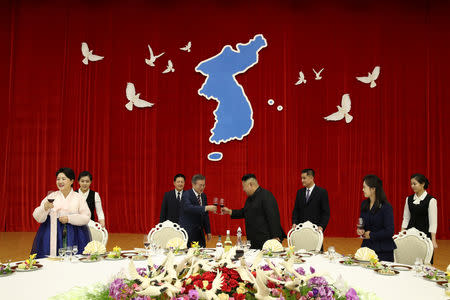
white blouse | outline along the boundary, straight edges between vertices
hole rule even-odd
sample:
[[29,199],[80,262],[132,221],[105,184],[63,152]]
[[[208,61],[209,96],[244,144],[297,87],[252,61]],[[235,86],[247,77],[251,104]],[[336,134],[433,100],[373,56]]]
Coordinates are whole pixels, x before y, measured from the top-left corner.
[[71,191],[66,198],[59,190],[51,194],[50,193],[51,198],[55,199],[53,203],[54,208],[46,211],[44,207],[45,202],[47,202],[48,196],[43,199],[38,207],[33,211],[33,216],[37,222],[42,223],[46,221],[47,217],[51,211],[55,212],[57,216],[68,216],[68,223],[79,226],[88,224],[91,214],[88,206],[85,200],[81,196],[80,194],[75,192],[71,189]]
[[[428,211],[429,227],[429,232],[432,233],[436,233],[437,229],[437,221],[438,223],[437,214],[437,202],[435,198],[432,198],[429,203]],[[406,199],[406,203],[404,209],[403,222],[401,227],[403,228],[407,228],[411,217],[408,202],[408,196]],[[419,198],[415,193],[413,200],[413,204],[417,205],[421,203],[420,202],[424,200],[427,195],[427,194],[426,190]]]
[[[103,220],[105,219],[104,214],[102,208],[101,199],[98,193],[96,191],[95,194],[95,208],[98,218],[98,220]],[[83,193],[80,188],[78,191],[84,200],[86,201],[90,191],[90,189],[87,190],[86,193]]]

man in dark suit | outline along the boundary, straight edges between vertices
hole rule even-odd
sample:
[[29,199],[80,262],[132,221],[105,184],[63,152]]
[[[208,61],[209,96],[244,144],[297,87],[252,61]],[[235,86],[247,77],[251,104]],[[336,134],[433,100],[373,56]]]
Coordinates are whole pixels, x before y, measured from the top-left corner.
[[328,223],[330,217],[330,213],[328,195],[327,191],[325,189],[315,185],[314,180],[315,173],[313,169],[304,169],[301,173],[301,178],[304,188],[298,190],[296,198],[295,205],[292,215],[292,223],[294,228],[298,224],[309,221],[318,226],[320,231],[324,231]]
[[232,210],[226,207],[222,208],[222,212],[226,214],[230,214],[232,219],[238,219],[245,218],[245,224],[246,228],[247,240],[251,241],[251,247],[255,249],[261,249],[264,243],[270,239],[276,239],[281,242],[286,236],[282,228],[280,221],[280,216],[278,206],[275,198],[271,192],[260,187],[254,174],[247,174],[242,177],[242,184],[244,192],[248,195],[247,199],[243,208],[238,210]]
[[182,197],[179,222],[181,227],[182,227],[188,232],[188,248],[193,241],[197,241],[201,247],[206,247],[205,235],[206,233],[208,242],[212,237],[210,227],[210,222],[208,212],[210,211],[215,212],[218,208],[214,205],[207,205],[207,200],[206,196],[203,192],[205,187],[205,178],[202,174],[193,175],[192,182],[192,189],[185,192]]
[[165,222],[163,221],[169,220],[173,222],[178,224],[179,220],[179,216],[182,196],[184,192],[183,190],[185,183],[185,176],[182,174],[176,174],[174,177],[174,185],[175,189],[165,193],[161,206],[160,219],[160,223]]

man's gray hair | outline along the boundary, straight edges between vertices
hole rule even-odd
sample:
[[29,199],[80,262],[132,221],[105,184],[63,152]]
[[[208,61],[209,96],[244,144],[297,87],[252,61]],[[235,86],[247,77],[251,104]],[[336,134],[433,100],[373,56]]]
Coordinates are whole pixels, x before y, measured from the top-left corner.
[[192,178],[192,184],[196,184],[197,181],[201,180],[205,180],[205,176],[204,176],[201,174],[195,174]]

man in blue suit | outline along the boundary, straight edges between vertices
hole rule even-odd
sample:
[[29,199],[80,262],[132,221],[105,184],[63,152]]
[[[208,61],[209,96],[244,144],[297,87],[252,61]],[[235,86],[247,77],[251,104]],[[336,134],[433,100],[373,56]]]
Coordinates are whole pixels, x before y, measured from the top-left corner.
[[192,189],[184,192],[182,198],[180,213],[179,224],[188,232],[188,246],[190,246],[193,241],[197,241],[201,247],[206,247],[205,234],[207,235],[208,242],[212,238],[210,227],[210,222],[208,213],[209,211],[216,212],[217,208],[215,205],[207,205],[207,197],[203,192],[205,188],[205,178],[202,174],[197,174],[192,177]]
[[169,220],[175,223],[179,224],[179,213],[181,205],[181,201],[183,193],[184,193],[183,189],[185,184],[185,176],[182,174],[176,174],[174,177],[174,185],[175,189],[173,189],[165,193],[161,206],[160,223],[165,222],[163,221]]

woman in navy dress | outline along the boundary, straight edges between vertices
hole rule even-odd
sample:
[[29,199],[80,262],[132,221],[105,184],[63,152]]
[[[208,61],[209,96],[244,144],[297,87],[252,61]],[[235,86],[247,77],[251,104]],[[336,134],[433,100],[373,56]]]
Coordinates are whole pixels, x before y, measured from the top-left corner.
[[[429,187],[429,180],[422,174],[413,174],[410,179],[411,183],[411,189],[413,190],[414,194],[407,197],[404,210],[402,226],[402,230],[411,228],[413,227],[427,235],[432,241],[434,249],[438,247],[436,239],[437,223],[437,200],[425,190]],[[433,257],[430,262],[433,263]]]
[[59,248],[63,248],[70,246],[77,245],[80,253],[83,251],[86,245],[91,239],[90,232],[86,225],[89,222],[91,214],[87,204],[80,194],[73,191],[72,186],[75,179],[75,175],[73,170],[69,168],[61,168],[56,173],[56,184],[59,190],[50,194],[42,200],[40,205],[33,211],[33,216],[37,222],[41,224],[36,234],[32,247],[31,254],[37,253],[37,258],[41,258],[49,255],[56,256]]
[[367,247],[375,251],[378,256],[379,260],[386,261],[394,261],[393,251],[396,247],[392,237],[394,233],[394,224],[393,211],[392,207],[387,200],[385,193],[382,186],[382,181],[375,175],[365,175],[363,182],[363,189],[364,195],[367,199],[362,202],[360,216],[364,222],[364,229],[358,229],[357,233],[364,238],[361,247]]

